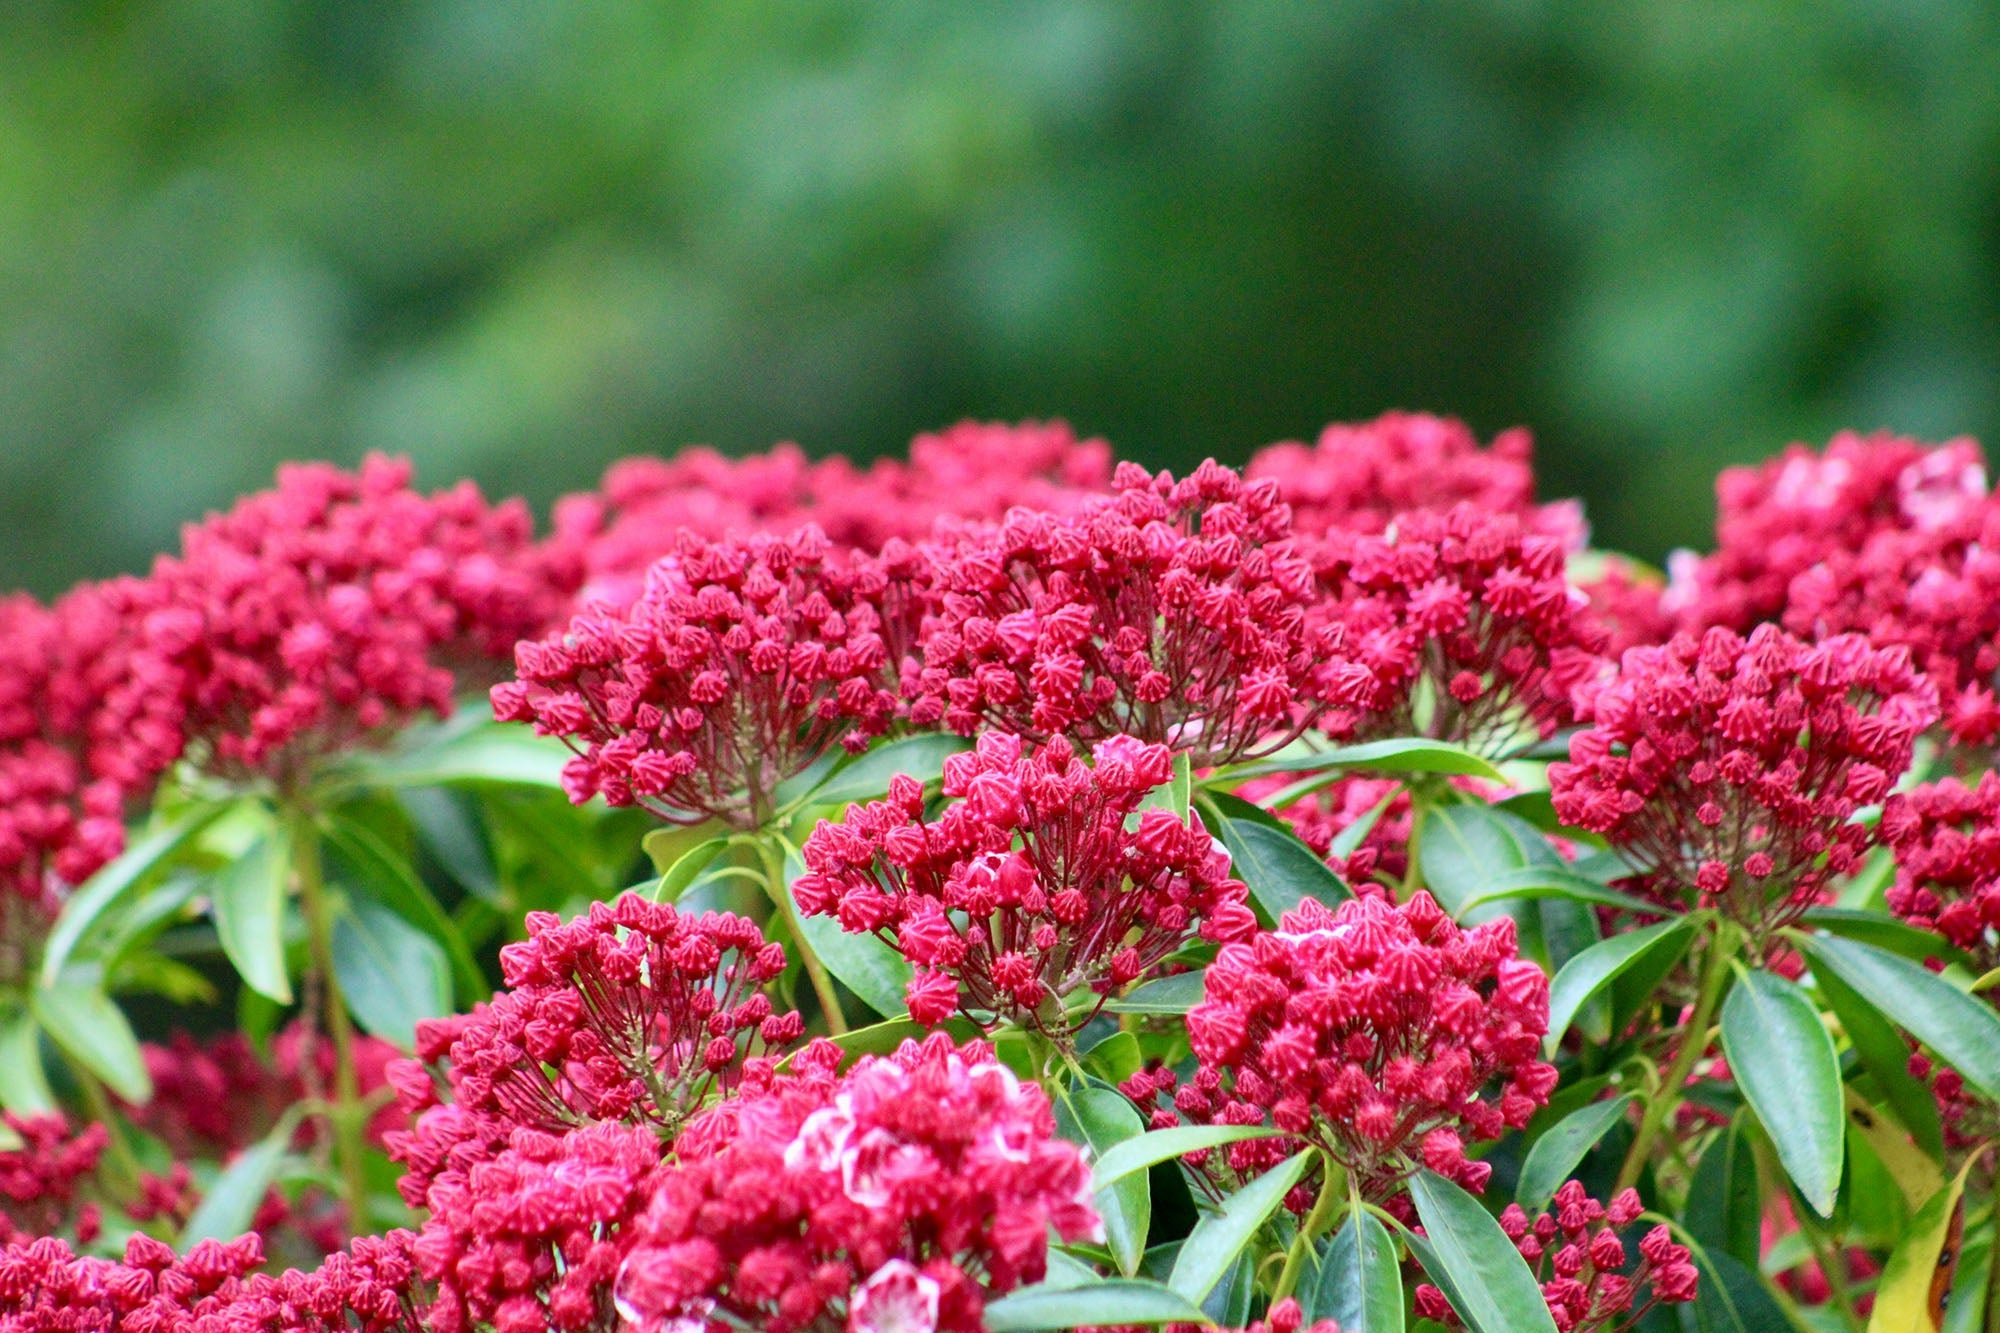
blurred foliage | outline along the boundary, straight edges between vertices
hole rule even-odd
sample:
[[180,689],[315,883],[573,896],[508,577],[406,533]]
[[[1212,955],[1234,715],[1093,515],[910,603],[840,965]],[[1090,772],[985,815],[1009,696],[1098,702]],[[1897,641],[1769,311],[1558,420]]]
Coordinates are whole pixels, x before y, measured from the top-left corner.
[[1150,463],[1182,465],[1399,405],[1536,428],[1548,491],[1584,493],[1604,539],[1648,553],[1704,538],[1714,468],[1846,425],[2000,437],[2000,13],[1990,0],[1574,6],[1516,0],[1461,4],[832,3],[663,5],[486,0],[12,1],[0,9],[0,581],[39,589],[142,564],[184,520],[262,482],[281,458],[406,450],[433,483],[464,473],[538,499],[590,484],[611,457],[703,440],[736,451],[794,437],[811,449],[874,454],[960,416],[1062,415]]

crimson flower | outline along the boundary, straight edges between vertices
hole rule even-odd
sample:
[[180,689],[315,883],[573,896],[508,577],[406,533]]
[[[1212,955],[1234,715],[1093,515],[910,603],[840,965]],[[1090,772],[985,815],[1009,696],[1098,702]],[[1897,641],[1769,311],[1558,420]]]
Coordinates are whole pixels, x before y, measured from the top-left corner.
[[1972,788],[1950,778],[1890,796],[1884,804],[1879,830],[1882,841],[1893,850],[1897,878],[1886,894],[1888,908],[1910,924],[1932,931],[1971,956],[1981,973],[2000,966],[2000,774],[1986,772]]
[[1168,749],[1117,736],[1099,743],[1088,765],[1059,737],[1030,756],[1017,736],[988,731],[972,751],[946,760],[943,791],[952,804],[928,818],[920,783],[899,776],[886,800],[849,807],[842,823],[821,820],[802,849],[807,872],[793,887],[801,912],[836,917],[846,930],[880,934],[918,967],[907,992],[912,1018],[940,1023],[956,1009],[987,1028],[1010,1021],[1065,1037],[1090,1016],[1069,1011],[1070,996],[1094,992],[1101,1003],[1196,937],[1219,941],[1246,938],[1255,928],[1244,885],[1229,876],[1229,861],[1195,815],[1184,821],[1162,808],[1140,809],[1148,794],[1173,777]]
[[1101,1236],[1084,1158],[1076,1147],[1055,1137],[1052,1111],[1040,1087],[1021,1083],[980,1043],[957,1048],[941,1033],[921,1043],[907,1042],[889,1058],[863,1057],[841,1078],[832,1074],[839,1052],[822,1043],[793,1061],[799,1074],[776,1081],[767,1095],[728,1103],[709,1127],[690,1127],[675,1167],[664,1174],[615,1282],[616,1306],[637,1333],[729,1325],[785,1333],[977,1333],[986,1300],[1042,1278],[1051,1231],[1065,1242]]
[[1909,764],[1915,739],[1936,717],[1935,692],[1901,649],[1878,650],[1856,635],[1808,645],[1767,624],[1745,639],[1718,626],[1697,639],[1685,633],[1661,648],[1629,650],[1615,679],[1595,696],[1590,728],[1572,739],[1570,761],[1550,766],[1549,779],[1556,810],[1565,823],[1606,835],[1637,870],[1636,886],[1665,905],[1713,905],[1761,939],[1814,903],[1828,879],[1852,871],[1872,834],[1852,817],[1862,807],[1883,799]]
[[895,706],[875,608],[855,593],[853,574],[828,564],[825,537],[810,526],[785,537],[708,542],[685,536],[677,556],[652,567],[644,594],[627,609],[585,611],[562,634],[516,647],[517,680],[493,688],[494,711],[501,720],[531,722],[538,733],[563,737],[577,753],[564,773],[565,787],[578,804],[599,793],[613,806],[639,804],[668,821],[694,823],[712,817],[753,829],[769,818],[776,786],[840,743],[856,751],[887,726]]
[[[1379,1204],[1398,1200],[1402,1183],[1423,1166],[1476,1191],[1483,1188],[1492,1167],[1466,1157],[1465,1146],[1523,1127],[1555,1087],[1556,1071],[1537,1057],[1548,1022],[1548,978],[1532,962],[1519,958],[1511,918],[1462,930],[1422,891],[1401,907],[1373,897],[1350,900],[1335,910],[1309,899],[1282,917],[1278,930],[1224,946],[1205,974],[1205,1000],[1187,1014],[1189,1038],[1202,1069],[1175,1099],[1189,1119],[1230,1124],[1270,1123],[1323,1149],[1350,1170],[1365,1197]],[[1269,1164],[1270,1142],[1233,1146],[1230,1164],[1238,1169]]]

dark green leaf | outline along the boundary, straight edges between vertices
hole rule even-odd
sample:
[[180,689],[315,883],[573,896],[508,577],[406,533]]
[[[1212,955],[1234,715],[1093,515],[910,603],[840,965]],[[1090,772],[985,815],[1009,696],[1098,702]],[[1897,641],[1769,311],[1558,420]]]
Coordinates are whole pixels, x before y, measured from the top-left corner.
[[[1659,905],[1605,886],[1596,881],[1558,866],[1529,866],[1491,876],[1482,887],[1459,905],[1456,914],[1467,914],[1484,905],[1502,900],[1556,898],[1654,915],[1663,914]],[[1427,877],[1430,863],[1424,862]]]
[[1410,1240],[1427,1274],[1435,1281],[1473,1333],[1556,1333],[1553,1321],[1534,1276],[1491,1214],[1461,1187],[1427,1170],[1417,1172],[1409,1182],[1410,1193],[1428,1238]]
[[1499,902],[1478,906],[1474,900],[1501,877],[1528,867],[1562,868],[1561,859],[1538,831],[1520,820],[1481,803],[1468,801],[1434,806],[1424,811],[1417,832],[1417,856],[1425,886],[1453,918],[1477,923],[1507,913],[1526,924],[1524,908]]
[[332,943],[333,967],[349,1010],[365,1030],[410,1050],[417,1021],[451,1012],[449,966],[444,951],[434,940],[389,909],[368,899],[357,899],[335,918]]
[[1150,1325],[1206,1322],[1201,1310],[1163,1285],[1140,1279],[1115,1279],[1083,1284],[1041,1284],[1024,1288],[987,1304],[982,1314],[987,1333],[1027,1333],[1038,1330],[1110,1325]]
[[142,1104],[151,1099],[152,1087],[137,1038],[120,1007],[104,994],[95,975],[66,973],[53,984],[40,986],[31,991],[30,1003],[41,1028],[70,1057],[128,1103]]
[[[831,916],[806,916],[798,911],[795,901],[788,907],[808,946],[827,970],[880,1016],[891,1019],[907,1013],[907,988],[914,973],[909,961],[893,947],[873,934],[849,933]],[[790,896],[792,885],[805,871],[797,848],[788,848],[785,861],[786,895]]]
[[1829,969],[1824,969],[1813,980],[1836,1018],[1865,1070],[1881,1090],[1895,1116],[1909,1132],[1918,1147],[1934,1159],[1943,1160],[1942,1127],[1936,1100],[1928,1086],[1909,1072],[1909,1044],[1881,1014]]
[[149,878],[149,874],[232,808],[231,802],[205,802],[189,806],[170,822],[154,827],[70,896],[49,935],[42,958],[41,981],[44,986],[55,983],[86,934]]
[[1345,885],[1323,859],[1293,833],[1259,823],[1226,819],[1218,833],[1233,860],[1234,873],[1248,885],[1259,921],[1268,928],[1275,926],[1282,915],[1309,897],[1333,906],[1352,896]]
[[1132,1032],[1114,1031],[1090,1047],[1082,1054],[1082,1063],[1088,1073],[1115,1087],[1136,1074],[1143,1065],[1144,1059],[1137,1036]]
[[1535,1141],[1521,1167],[1514,1198],[1531,1215],[1541,1212],[1602,1136],[1625,1117],[1635,1098],[1628,1095],[1588,1105],[1564,1118]]
[[1304,1174],[1315,1152],[1308,1148],[1256,1178],[1225,1200],[1220,1210],[1201,1219],[1183,1243],[1167,1285],[1189,1301],[1204,1301],[1282,1202],[1285,1195]]
[[421,842],[439,867],[470,894],[491,905],[502,905],[498,874],[470,793],[436,788],[404,788],[395,795]]
[[1779,1303],[1755,1272],[1726,1252],[1692,1250],[1700,1275],[1694,1307],[1694,1324],[1701,1333],[1793,1333],[1794,1328]]
[[1615,935],[1573,957],[1557,974],[1551,986],[1550,1025],[1545,1047],[1552,1054],[1579,1008],[1620,975],[1645,959],[1678,958],[1688,947],[1695,934],[1693,921],[1675,920]]
[[1806,1199],[1823,1217],[1831,1217],[1843,1170],[1846,1128],[1844,1099],[1837,1053],[1815,1007],[1798,985],[1762,970],[1747,972],[1737,980],[1721,1010],[1721,1038],[1733,1079],[1769,1133],[1781,1164]]
[[486,999],[493,991],[458,927],[404,858],[396,854],[371,830],[355,822],[340,820],[331,825],[327,833],[330,875],[354,896],[376,901],[431,938],[442,949],[450,965],[460,999],[468,1003]]
[[1794,935],[1816,966],[1830,971],[1875,1008],[1924,1043],[1988,1098],[2000,1100],[2000,1016],[1988,1005],[1960,991],[1948,981],[1917,964],[1868,944],[1822,934]]
[[1882,912],[1832,907],[1813,907],[1803,913],[1803,923],[1842,938],[1859,941],[1922,964],[1934,960],[1969,962],[1968,956],[1934,932],[1913,927]]
[[1500,782],[1508,781],[1503,773],[1484,758],[1466,748],[1446,742],[1415,738],[1393,738],[1316,752],[1292,754],[1242,765],[1217,775],[1233,783],[1252,777],[1284,772],[1310,772],[1328,768],[1356,769],[1392,773],[1421,773],[1478,777]]
[[1322,1255],[1317,1280],[1307,1298],[1301,1300],[1307,1322],[1330,1319],[1345,1333],[1401,1333],[1404,1328],[1404,1294],[1396,1246],[1385,1226],[1370,1212],[1362,1208],[1351,1212]]
[[559,739],[538,736],[526,725],[486,721],[468,726],[466,714],[479,721],[473,710],[463,710],[460,715],[433,727],[409,729],[391,750],[357,752],[343,765],[340,776],[353,785],[371,788],[421,787],[466,784],[493,784],[560,789],[562,771],[572,755]]
[[1712,1139],[1700,1155],[1686,1201],[1682,1220],[1691,1235],[1710,1250],[1729,1253],[1747,1262],[1756,1262],[1761,1252],[1761,1195],[1753,1149],[1744,1126],[1738,1120]]
[[924,733],[872,748],[835,770],[824,783],[801,799],[801,803],[817,806],[840,805],[877,799],[887,794],[892,777],[905,775],[927,785],[941,780],[945,758],[970,748],[971,741],[951,734]]
[[296,1106],[287,1111],[265,1137],[237,1155],[206,1192],[180,1234],[177,1245],[184,1251],[203,1239],[227,1241],[250,1230],[252,1222],[284,1160],[298,1125],[300,1110]]
[[1154,1015],[1181,1015],[1203,1001],[1205,972],[1192,971],[1143,983],[1124,996],[1107,1002],[1106,1008],[1109,1012]]
[[[1095,1085],[1064,1090],[1056,1101],[1058,1131],[1065,1138],[1088,1145],[1094,1158],[1145,1133],[1145,1123],[1129,1100],[1112,1089]],[[1107,1247],[1125,1276],[1134,1274],[1145,1251],[1151,1218],[1151,1198],[1148,1176],[1137,1172],[1095,1191],[1095,1204],[1105,1226]]]
[[1201,789],[1193,797],[1193,807],[1211,833],[1216,833],[1225,820],[1245,821],[1291,832],[1291,826],[1262,806],[1230,792],[1212,789]]
[[1183,1126],[1151,1131],[1120,1143],[1097,1158],[1093,1174],[1093,1188],[1101,1190],[1133,1173],[1146,1170],[1155,1164],[1193,1152],[1249,1139],[1277,1137],[1282,1131],[1262,1126],[1199,1125]]
[[284,932],[290,868],[289,845],[285,832],[274,824],[234,862],[216,873],[210,884],[211,909],[221,946],[244,983],[278,1003],[289,1004],[293,998],[285,955]]

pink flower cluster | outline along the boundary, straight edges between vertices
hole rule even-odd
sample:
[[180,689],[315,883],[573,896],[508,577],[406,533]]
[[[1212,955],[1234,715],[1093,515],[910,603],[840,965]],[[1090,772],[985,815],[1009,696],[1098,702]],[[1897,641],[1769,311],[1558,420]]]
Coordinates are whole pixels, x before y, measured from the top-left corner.
[[933,610],[924,627],[922,667],[903,680],[914,726],[943,726],[967,736],[988,724],[1034,740],[1064,734],[1085,743],[1122,733],[1192,751],[1197,765],[1220,764],[1275,748],[1298,734],[1312,718],[1300,708],[1323,645],[1306,627],[1314,593],[1310,566],[1289,542],[1289,514],[1272,483],[1249,483],[1212,461],[1180,481],[1121,463],[1115,478],[1116,495],[1072,514],[1016,509],[995,529],[969,529],[934,553]]
[[[1499,1218],[1502,1229],[1541,1280],[1542,1293],[1559,1333],[1607,1333],[1632,1327],[1657,1305],[1687,1304],[1695,1299],[1699,1275],[1687,1248],[1674,1242],[1667,1225],[1654,1226],[1639,1242],[1640,1264],[1627,1275],[1628,1252],[1618,1233],[1632,1225],[1644,1210],[1637,1191],[1627,1189],[1607,1206],[1589,1197],[1581,1183],[1568,1181],[1556,1192],[1553,1210],[1531,1220],[1518,1205],[1509,1205]],[[1418,1314],[1456,1328],[1464,1327],[1441,1290],[1420,1284],[1415,1295]]]
[[977,1043],[960,1049],[939,1033],[888,1058],[863,1057],[842,1079],[830,1075],[831,1052],[806,1061],[799,1077],[779,1081],[768,1096],[735,1102],[707,1129],[689,1129],[678,1166],[662,1180],[614,1284],[615,1304],[636,1333],[723,1326],[861,1333],[978,1333],[986,1300],[1042,1277],[1051,1232],[1066,1242],[1102,1235],[1090,1198],[1089,1171],[1078,1149],[1055,1138],[1053,1114],[1039,1087],[1022,1084]]
[[853,574],[827,562],[827,543],[815,528],[784,537],[708,542],[686,537],[675,556],[652,567],[643,594],[626,610],[586,610],[564,632],[516,648],[518,680],[494,687],[492,703],[500,720],[530,722],[540,734],[564,737],[578,753],[565,772],[565,785],[577,803],[599,794],[614,805],[640,804],[667,819],[689,823],[713,816],[752,829],[766,822],[776,787],[839,743],[858,749],[887,726],[895,706],[877,611],[856,589]]
[[103,1124],[91,1124],[75,1132],[61,1114],[20,1115],[9,1112],[0,1115],[0,1120],[21,1142],[20,1148],[0,1151],[0,1244],[13,1244],[68,1230],[86,1244],[101,1231],[101,1210],[96,1202],[82,1196],[110,1139]]
[[1638,870],[1638,886],[1665,906],[1714,905],[1760,938],[1814,904],[1828,878],[1850,871],[1870,842],[1870,830],[1852,818],[1863,806],[1882,800],[1910,762],[1915,739],[1936,717],[1935,693],[1902,650],[1877,650],[1855,635],[1808,645],[1767,624],[1745,639],[1718,626],[1699,638],[1681,634],[1665,647],[1628,651],[1616,679],[1595,695],[1590,728],[1572,739],[1570,762],[1551,765],[1549,777],[1555,808],[1565,823],[1606,835]]
[[1224,946],[1205,974],[1206,999],[1186,1016],[1190,1041],[1205,1075],[1182,1087],[1175,1104],[1189,1119],[1230,1124],[1268,1123],[1323,1148],[1351,1172],[1368,1200],[1388,1204],[1411,1173],[1423,1166],[1476,1191],[1483,1188],[1492,1167],[1466,1156],[1466,1146],[1522,1127],[1553,1091],[1557,1071],[1537,1057],[1548,1022],[1548,977],[1534,963],[1518,957],[1511,918],[1463,931],[1424,892],[1399,907],[1374,897],[1351,900],[1332,910],[1310,899],[1282,918],[1278,930]]
[[220,1317],[222,1333],[249,1333],[254,1326],[231,1321],[242,1279],[262,1265],[265,1257],[258,1236],[249,1233],[225,1244],[211,1239],[199,1242],[183,1257],[167,1244],[142,1232],[130,1236],[121,1261],[75,1254],[65,1242],[48,1237],[0,1249],[0,1333],[174,1333],[198,1328],[197,1319]]
[[878,933],[918,967],[907,994],[913,1019],[939,1023],[956,1010],[988,1028],[1006,1019],[1066,1038],[1095,1012],[1096,1004],[1073,1012],[1071,997],[1095,994],[1098,1005],[1193,939],[1244,940],[1256,929],[1245,888],[1197,816],[1183,819],[1160,807],[1140,809],[1149,794],[1172,779],[1172,758],[1166,747],[1117,736],[1099,742],[1088,765],[1059,737],[1030,755],[1019,736],[997,731],[983,734],[974,750],[946,760],[943,790],[952,803],[930,819],[919,782],[899,776],[886,800],[850,807],[841,823],[821,820],[802,849],[807,872],[793,887],[802,913],[833,916],[849,931]]
[[2000,775],[1988,771],[1971,788],[1952,777],[1890,796],[1884,804],[1879,827],[1881,839],[1895,854],[1896,880],[1886,893],[1888,908],[1910,924],[1932,931],[1971,956],[1980,973],[2000,966]]

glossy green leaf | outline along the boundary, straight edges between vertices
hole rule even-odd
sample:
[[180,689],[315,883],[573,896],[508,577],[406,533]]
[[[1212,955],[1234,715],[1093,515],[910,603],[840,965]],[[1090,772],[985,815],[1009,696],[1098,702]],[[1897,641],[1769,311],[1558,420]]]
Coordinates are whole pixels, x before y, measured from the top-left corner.
[[1797,985],[1770,972],[1746,971],[1731,990],[1721,1010],[1721,1039],[1734,1081],[1768,1131],[1782,1166],[1811,1206],[1824,1217],[1831,1217],[1843,1171],[1846,1129],[1841,1073],[1835,1047],[1812,1002]]
[[1154,1130],[1120,1143],[1098,1157],[1093,1172],[1093,1188],[1100,1190],[1132,1173],[1146,1170],[1157,1163],[1183,1156],[1188,1153],[1246,1140],[1279,1136],[1283,1131],[1262,1126],[1193,1125]]
[[1220,1210],[1201,1219],[1183,1243],[1166,1285],[1190,1301],[1202,1301],[1237,1261],[1239,1255],[1278,1208],[1287,1192],[1302,1178],[1315,1153],[1308,1148],[1255,1179],[1225,1200]]
[[1536,1139],[1521,1166],[1514,1199],[1532,1215],[1543,1210],[1563,1183],[1569,1179],[1583,1159],[1613,1126],[1625,1118],[1636,1098],[1628,1095],[1590,1104],[1568,1115]]
[[1677,958],[1691,945],[1695,932],[1693,921],[1675,920],[1617,934],[1581,952],[1561,968],[1551,984],[1550,1023],[1544,1049],[1553,1054],[1578,1010],[1619,976],[1645,959]]
[[354,896],[377,902],[432,939],[444,951],[460,999],[468,1004],[487,998],[493,990],[458,927],[407,861],[367,827],[353,821],[337,820],[327,829],[328,874]]
[[[789,909],[809,947],[827,970],[880,1016],[891,1019],[907,1014],[907,989],[914,972],[908,960],[892,946],[873,934],[848,932],[831,916],[807,916],[799,912],[794,900]],[[798,849],[787,847],[785,863],[786,892],[789,897],[792,885],[805,871]]]
[[0,1021],[0,1108],[18,1115],[43,1114],[57,1110],[57,1103],[48,1083],[42,1059],[39,1026],[31,1012],[16,1009]]
[[1494,875],[1478,891],[1458,904],[1457,913],[1463,915],[1487,904],[1502,901],[1553,898],[1656,915],[1663,914],[1659,905],[1605,886],[1591,879],[1557,866],[1529,866]]
[[417,1021],[451,1013],[449,963],[442,948],[430,937],[387,908],[367,899],[351,901],[335,920],[332,935],[332,964],[349,1011],[365,1030],[410,1050]]
[[714,837],[701,842],[683,852],[663,870],[660,881],[649,894],[655,902],[674,903],[709,867],[728,847],[729,839],[725,837]]
[[1933,931],[1923,930],[1900,921],[1883,911],[1814,906],[1803,914],[1802,921],[1805,926],[1821,930],[1831,935],[1868,944],[1920,964],[1935,960],[1966,963],[1968,956]]
[[1417,855],[1425,886],[1453,918],[1476,923],[1505,913],[1523,919],[1524,908],[1497,900],[1481,904],[1478,897],[1504,877],[1529,868],[1542,868],[1551,873],[1562,870],[1562,861],[1538,830],[1515,817],[1478,802],[1470,801],[1434,806],[1424,811],[1417,833]]
[[1688,1192],[1682,1217],[1689,1234],[1709,1249],[1731,1254],[1747,1262],[1755,1262],[1761,1253],[1761,1196],[1754,1154],[1747,1131],[1739,1119],[1712,1139],[1703,1150]]
[[1307,1322],[1330,1319],[1345,1333],[1404,1333],[1404,1293],[1395,1241],[1379,1220],[1363,1208],[1352,1212],[1323,1252],[1316,1280],[1301,1301]]
[[1473,1333],[1555,1333],[1555,1327],[1535,1277],[1491,1214],[1461,1187],[1425,1169],[1410,1178],[1409,1191],[1427,1235],[1409,1240],[1427,1274],[1441,1289]]
[[505,906],[486,833],[477,817],[475,801],[469,793],[439,788],[403,788],[395,796],[426,851],[451,878],[473,896],[496,907]]
[[1207,1323],[1201,1309],[1159,1282],[1126,1278],[1082,1284],[1039,1284],[1016,1291],[987,1304],[982,1316],[987,1333],[1014,1333],[1093,1326],[1183,1323]]
[[1262,924],[1269,928],[1307,897],[1329,905],[1336,905],[1352,896],[1337,874],[1306,844],[1290,831],[1243,820],[1225,820],[1218,832],[1233,861],[1233,873],[1250,888],[1252,904]]
[[[1145,1123],[1129,1100],[1111,1088],[1092,1085],[1066,1089],[1057,1098],[1056,1110],[1059,1134],[1089,1147],[1093,1159],[1145,1133]],[[1144,1173],[1134,1173],[1094,1191],[1094,1201],[1105,1228],[1107,1246],[1121,1271],[1128,1277],[1135,1274],[1145,1250],[1151,1222],[1150,1180]]]
[[290,872],[289,843],[283,830],[274,823],[265,834],[234,862],[220,870],[210,882],[210,908],[222,948],[244,983],[280,1004],[291,1004],[292,992],[285,955],[284,931]]
[[285,1159],[300,1119],[300,1109],[296,1106],[286,1112],[266,1136],[237,1155],[204,1194],[179,1236],[178,1246],[183,1252],[204,1239],[227,1241],[248,1231]]
[[1140,985],[1124,996],[1109,1001],[1105,1007],[1109,1012],[1167,1016],[1183,1014],[1204,1000],[1205,972],[1197,970],[1157,979]]
[[1907,1129],[1919,1149],[1941,1162],[1944,1152],[1942,1125],[1935,1098],[1927,1084],[1909,1072],[1909,1043],[1880,1013],[1829,969],[1822,969],[1814,978],[1817,988],[1834,1014],[1860,1062],[1903,1127]]
[[1423,773],[1453,776],[1473,776],[1504,783],[1507,777],[1485,758],[1464,747],[1446,742],[1413,737],[1387,739],[1314,752],[1286,755],[1239,766],[1219,775],[1232,782],[1273,773],[1315,771],[1327,768],[1357,769],[1385,773]]
[[945,733],[923,733],[872,748],[835,770],[823,783],[800,800],[814,806],[841,805],[878,799],[887,794],[891,779],[903,774],[927,785],[941,780],[945,759],[971,747],[970,740]]
[[43,986],[55,984],[86,935],[147,880],[151,873],[232,808],[231,802],[205,802],[189,806],[175,819],[151,829],[83,884],[66,902],[45,944],[40,975]]
[[1962,992],[1945,979],[1912,962],[1871,945],[1827,935],[1793,935],[1818,969],[1826,968],[1879,1011],[1928,1046],[1988,1098],[2000,1100],[2000,1018],[1989,1005]]
[[128,1103],[142,1104],[151,1098],[152,1086],[137,1039],[123,1011],[103,991],[94,976],[66,973],[53,984],[40,986],[30,991],[30,1003],[37,1022],[62,1051]]

